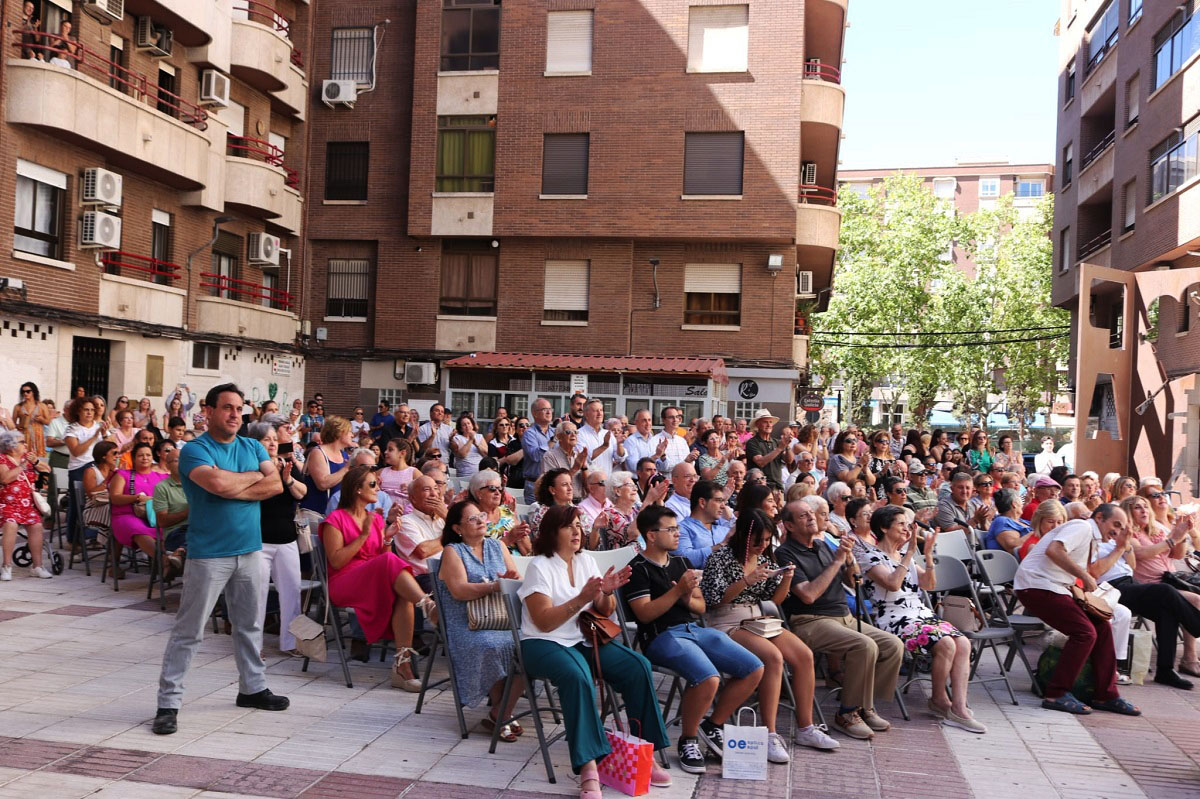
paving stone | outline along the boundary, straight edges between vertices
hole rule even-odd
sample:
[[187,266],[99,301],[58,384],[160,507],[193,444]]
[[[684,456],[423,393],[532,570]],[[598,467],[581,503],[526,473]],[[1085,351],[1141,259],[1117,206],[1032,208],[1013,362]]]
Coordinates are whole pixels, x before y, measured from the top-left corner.
[[277,797],[281,799],[291,799],[298,796],[324,776],[325,772],[308,769],[281,767],[263,764],[247,763],[239,763],[236,767],[228,771],[207,787],[211,790],[240,794]]
[[237,767],[244,764],[239,761],[169,754],[165,755],[130,774],[125,778],[134,781],[183,786],[197,788],[206,788],[215,783]]
[[0,623],[17,619],[27,616],[33,615],[29,613],[5,610],[0,610]]
[[103,607],[88,605],[66,605],[46,611],[45,614],[81,617],[86,617],[107,612],[114,609],[107,607]]
[[[404,799],[495,799],[501,796],[501,789],[430,782],[414,783],[411,788],[404,794]],[[560,776],[559,783],[564,782]]]
[[48,771],[100,777],[117,780],[161,757],[158,753],[103,747],[89,747],[66,757],[47,767]]
[[300,794],[300,799],[346,799],[350,797],[357,799],[396,799],[412,782],[411,780],[389,777],[356,774],[334,773],[322,778],[315,784]]
[[24,738],[0,738],[0,767],[9,767],[36,770],[67,756],[81,749],[79,744],[61,743]]

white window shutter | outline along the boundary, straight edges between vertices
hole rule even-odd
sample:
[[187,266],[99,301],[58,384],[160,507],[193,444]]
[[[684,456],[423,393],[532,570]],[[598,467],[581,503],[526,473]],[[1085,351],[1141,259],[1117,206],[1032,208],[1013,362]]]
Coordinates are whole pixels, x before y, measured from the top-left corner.
[[730,5],[726,6],[694,6],[689,9],[688,71],[696,72],[744,72],[748,70],[748,5]]
[[577,73],[590,72],[592,67],[593,10],[581,10],[577,11],[557,11],[547,12],[547,42],[546,71],[552,73]]
[[544,310],[588,311],[589,260],[549,260],[545,262]]
[[740,282],[741,264],[686,264],[685,269],[685,293],[709,293],[740,294],[741,289]]

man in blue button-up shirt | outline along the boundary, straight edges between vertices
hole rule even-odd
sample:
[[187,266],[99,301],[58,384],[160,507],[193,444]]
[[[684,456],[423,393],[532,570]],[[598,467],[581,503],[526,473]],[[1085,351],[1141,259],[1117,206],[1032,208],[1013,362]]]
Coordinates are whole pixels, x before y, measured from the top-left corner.
[[713,551],[723,546],[731,528],[731,523],[722,518],[726,499],[723,491],[715,482],[702,480],[694,485],[691,492],[691,515],[680,521],[680,531],[679,548],[671,554],[685,557],[697,568],[702,568]]
[[551,425],[553,410],[551,403],[544,399],[537,399],[531,407],[532,423],[522,436],[521,441],[524,454],[522,465],[525,478],[524,497],[525,504],[533,504],[535,500],[535,485],[542,472],[542,459],[553,443],[554,437]]

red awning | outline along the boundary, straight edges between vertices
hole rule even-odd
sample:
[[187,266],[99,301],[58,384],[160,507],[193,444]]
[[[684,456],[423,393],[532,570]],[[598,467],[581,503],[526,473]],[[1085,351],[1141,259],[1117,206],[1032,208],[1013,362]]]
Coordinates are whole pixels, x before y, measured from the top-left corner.
[[548,354],[482,352],[458,357],[444,363],[445,368],[491,368],[573,372],[613,372],[635,374],[667,374],[706,377],[723,384],[729,384],[724,362],[721,358],[682,358],[638,356],[572,355]]

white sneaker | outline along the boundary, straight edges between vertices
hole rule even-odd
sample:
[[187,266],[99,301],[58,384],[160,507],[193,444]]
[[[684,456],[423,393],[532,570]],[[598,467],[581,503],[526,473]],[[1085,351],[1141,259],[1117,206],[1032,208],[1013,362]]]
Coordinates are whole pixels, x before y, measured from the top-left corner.
[[779,764],[785,764],[790,762],[790,758],[785,744],[781,736],[776,733],[770,733],[768,737],[768,753],[767,758],[770,763]]
[[8,564],[0,566],[0,581],[12,581],[12,568],[11,564]]
[[48,570],[41,566],[38,566],[30,568],[30,575],[35,578],[48,579],[52,578],[53,574]]
[[840,748],[840,744],[826,733],[821,727],[814,725],[804,728],[797,727],[792,738],[796,744],[822,750],[832,750]]

